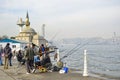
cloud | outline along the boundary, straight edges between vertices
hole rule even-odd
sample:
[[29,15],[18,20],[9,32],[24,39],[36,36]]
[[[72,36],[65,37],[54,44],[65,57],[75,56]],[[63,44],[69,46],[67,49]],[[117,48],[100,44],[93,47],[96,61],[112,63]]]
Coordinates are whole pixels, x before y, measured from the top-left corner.
[[[18,30],[19,31],[17,27],[16,22],[19,17],[22,17],[24,21],[25,19],[25,18],[27,10],[28,10],[30,18],[31,26],[37,30],[37,32],[41,32],[40,31],[42,24],[46,24],[46,28],[47,34],[52,35],[58,31],[61,30],[60,34],[61,33],[64,37],[78,37],[83,36],[87,37],[94,36],[101,36],[103,32],[104,33],[106,34],[105,36],[110,36],[110,35],[106,35],[116,31],[119,32],[120,28],[119,29],[120,22],[119,24],[120,18],[120,1],[118,0],[0,0],[1,5],[0,6],[0,25],[1,25],[7,28],[7,27],[11,26],[11,27],[16,29],[17,31],[15,32],[17,35]],[[8,30],[7,33],[12,35],[10,32],[11,32],[13,32],[12,28],[9,32]],[[1,27],[0,30],[2,30],[5,28]],[[109,27],[109,31],[108,29]],[[97,35],[96,33],[97,31]]]
[[[119,24],[120,19],[120,15],[119,15],[120,13],[119,8],[120,10],[120,6],[114,6],[110,7],[105,7],[97,9],[93,9],[89,11],[88,10],[82,11],[78,11],[78,12],[67,15],[60,16],[56,18],[54,18],[50,21],[51,20],[47,20],[51,22],[48,23],[54,24],[54,26],[58,27],[58,26],[62,28],[63,32],[60,32],[66,34],[66,32],[69,32],[69,36],[68,34],[67,36],[71,37],[71,33],[73,34],[74,32],[74,37],[79,36],[80,34],[87,37],[88,36],[97,36],[101,35],[106,37],[108,36],[110,37],[115,30],[116,31],[118,32],[120,23]],[[107,32],[110,32],[111,35],[107,35],[108,34],[110,34]],[[105,35],[102,34],[107,34]],[[60,25],[57,25],[58,24]],[[66,31],[67,30],[69,31]]]

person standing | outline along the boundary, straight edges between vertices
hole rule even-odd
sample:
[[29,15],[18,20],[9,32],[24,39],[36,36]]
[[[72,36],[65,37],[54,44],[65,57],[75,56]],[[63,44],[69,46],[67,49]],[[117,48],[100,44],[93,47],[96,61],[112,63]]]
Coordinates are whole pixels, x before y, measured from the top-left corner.
[[3,48],[4,47],[0,46],[0,63],[1,67],[3,65],[2,56],[3,52]]
[[42,54],[42,60],[45,58],[46,54],[46,50],[44,46],[44,44],[41,44],[40,48],[39,49],[40,54]]
[[10,47],[10,43],[7,43],[4,49],[4,53],[5,59],[4,69],[8,69],[8,60],[10,63],[10,65],[12,65],[10,60],[12,52],[11,48]]
[[25,55],[26,63],[27,73],[25,74],[29,74],[34,67],[33,65],[34,57],[35,54],[33,50],[30,45],[31,44],[28,44],[26,49],[25,50]]

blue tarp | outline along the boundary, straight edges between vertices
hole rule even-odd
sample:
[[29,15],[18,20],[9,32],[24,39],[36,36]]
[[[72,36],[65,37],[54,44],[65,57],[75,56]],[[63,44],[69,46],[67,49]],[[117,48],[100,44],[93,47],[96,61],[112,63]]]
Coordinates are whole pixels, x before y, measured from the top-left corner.
[[21,43],[21,42],[11,39],[4,39],[0,40],[0,42],[6,42],[17,43]]

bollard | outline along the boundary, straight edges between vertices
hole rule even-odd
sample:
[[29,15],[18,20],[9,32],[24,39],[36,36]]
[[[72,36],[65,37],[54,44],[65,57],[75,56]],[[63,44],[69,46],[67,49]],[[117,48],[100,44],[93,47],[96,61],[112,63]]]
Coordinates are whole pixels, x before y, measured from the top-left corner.
[[61,61],[60,60],[59,48],[58,50],[57,48],[57,62]]
[[87,55],[86,54],[87,50],[84,50],[84,67],[83,76],[88,76],[87,65],[87,56],[86,58]]

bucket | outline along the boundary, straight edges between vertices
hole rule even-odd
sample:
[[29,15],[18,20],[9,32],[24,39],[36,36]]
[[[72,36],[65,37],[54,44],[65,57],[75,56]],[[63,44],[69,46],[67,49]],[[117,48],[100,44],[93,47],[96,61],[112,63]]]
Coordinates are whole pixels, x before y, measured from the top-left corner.
[[69,68],[65,67],[64,68],[65,73],[68,73],[68,69]]

